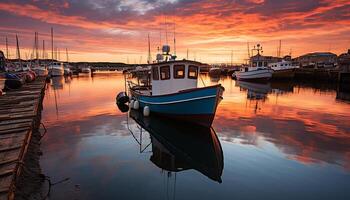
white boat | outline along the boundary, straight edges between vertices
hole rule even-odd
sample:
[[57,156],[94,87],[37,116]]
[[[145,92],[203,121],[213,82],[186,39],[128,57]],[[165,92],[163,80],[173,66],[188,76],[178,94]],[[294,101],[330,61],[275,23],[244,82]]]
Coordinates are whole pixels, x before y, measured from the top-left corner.
[[234,74],[237,80],[254,81],[265,81],[271,79],[273,72],[273,70],[265,67],[244,67],[240,69],[241,70],[234,73],[236,74]]
[[64,74],[64,68],[63,63],[55,62],[54,62],[50,64],[48,68],[49,68],[49,72],[50,76],[63,76]]
[[91,73],[91,71],[90,67],[83,67],[81,70],[82,73]]
[[46,66],[40,65],[36,65],[38,66],[34,66],[32,69],[37,75],[38,76],[47,76],[48,74],[48,70]]
[[233,76],[234,77],[238,80],[253,81],[265,81],[271,79],[273,73],[272,69],[267,68],[267,63],[264,57],[262,56],[261,56],[260,52],[262,52],[262,48],[259,43],[255,49],[255,46],[253,50],[257,51],[257,55],[250,58],[250,65],[241,67],[240,71],[236,72]]
[[73,74],[72,73],[71,66],[70,65],[66,63],[65,65],[64,63],[64,74],[65,76],[69,76]]
[[274,70],[274,72],[272,78],[277,78],[275,79],[282,78],[293,78],[295,74],[295,69],[299,68],[299,66],[298,64],[293,62],[290,60],[282,60],[281,62],[271,63],[267,66],[270,66],[268,67]]

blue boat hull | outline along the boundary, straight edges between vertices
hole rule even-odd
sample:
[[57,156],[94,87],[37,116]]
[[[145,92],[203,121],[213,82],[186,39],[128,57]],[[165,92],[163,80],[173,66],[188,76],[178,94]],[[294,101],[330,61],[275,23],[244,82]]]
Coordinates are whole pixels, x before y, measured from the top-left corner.
[[210,127],[214,118],[217,107],[222,98],[222,94],[225,89],[220,85],[216,85],[214,86],[186,90],[171,94],[164,95],[150,96],[143,95],[132,90],[131,90],[133,98],[134,98],[140,102],[140,107],[142,108],[146,106],[149,106],[151,112],[156,114],[178,119],[179,120],[185,121],[198,124]]

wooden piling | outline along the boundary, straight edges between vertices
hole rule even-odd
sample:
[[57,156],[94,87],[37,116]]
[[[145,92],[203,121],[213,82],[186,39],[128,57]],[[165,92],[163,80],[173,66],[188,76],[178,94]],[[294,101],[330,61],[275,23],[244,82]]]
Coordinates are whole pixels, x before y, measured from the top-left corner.
[[39,77],[34,82],[26,84],[22,88],[15,90],[7,91],[5,95],[0,96],[0,200],[7,199],[14,199],[16,188],[17,180],[21,175],[22,170],[25,166],[24,159],[28,150],[28,147],[31,141],[34,131],[38,129],[40,122],[42,106],[42,103],[45,91],[46,79],[45,77]]

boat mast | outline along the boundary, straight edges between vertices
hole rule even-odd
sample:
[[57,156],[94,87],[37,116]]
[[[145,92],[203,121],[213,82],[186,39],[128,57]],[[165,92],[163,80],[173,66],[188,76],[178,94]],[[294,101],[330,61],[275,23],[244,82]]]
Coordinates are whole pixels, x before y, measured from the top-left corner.
[[23,72],[23,68],[20,55],[19,43],[17,33],[16,36],[16,45],[17,49],[16,54],[17,52],[17,57],[19,61],[21,69]]
[[52,49],[50,50],[52,50],[51,54],[52,60],[51,58],[52,62],[53,63],[54,58],[53,60],[54,56],[54,47],[53,32],[53,27],[51,27],[51,45]]
[[151,53],[150,40],[150,36],[148,33],[148,58],[147,62],[149,65],[152,61],[150,60],[152,60]]
[[36,50],[36,61],[38,65],[39,61],[39,45],[38,32],[36,32],[36,41],[34,42],[36,42],[35,46]]
[[45,40],[43,40],[42,45],[42,59],[45,59]]
[[173,40],[174,44],[174,54],[176,57],[176,27],[175,18],[174,20],[174,42]]
[[279,40],[278,54],[278,57],[281,57],[281,40]]
[[67,47],[66,49],[66,55],[67,65],[69,63],[68,52]]
[[7,35],[5,39],[6,47],[6,58],[9,59],[9,55],[8,46],[8,40]]

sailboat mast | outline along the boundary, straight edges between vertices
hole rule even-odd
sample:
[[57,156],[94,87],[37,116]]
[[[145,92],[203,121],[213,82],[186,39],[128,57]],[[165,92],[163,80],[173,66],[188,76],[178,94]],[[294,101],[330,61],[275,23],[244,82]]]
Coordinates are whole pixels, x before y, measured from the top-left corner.
[[16,35],[16,41],[17,53],[17,57],[19,61],[20,65],[20,66],[23,72],[23,66],[22,66],[20,54],[19,43],[17,33]]
[[36,32],[36,60],[38,63],[39,59],[39,43],[38,32]]
[[7,35],[5,39],[6,47],[6,58],[9,59],[8,45],[8,40]]
[[46,59],[45,54],[45,40],[43,40],[42,43],[42,59]]
[[54,47],[53,34],[53,29],[51,26],[51,45],[52,49],[50,50],[52,50],[51,54],[52,58],[52,63],[54,59]]

